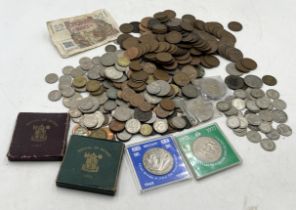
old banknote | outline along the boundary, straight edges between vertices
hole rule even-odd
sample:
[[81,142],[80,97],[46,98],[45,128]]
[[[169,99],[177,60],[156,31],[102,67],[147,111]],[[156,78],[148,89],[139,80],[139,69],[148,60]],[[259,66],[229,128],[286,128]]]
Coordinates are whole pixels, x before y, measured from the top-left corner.
[[66,18],[50,21],[47,22],[47,25],[51,40],[54,45],[57,49],[60,54],[63,58],[69,57],[73,55],[105,44],[110,41],[114,40],[118,36],[119,32],[117,24],[108,11],[101,9],[88,14],[84,14],[84,15]]

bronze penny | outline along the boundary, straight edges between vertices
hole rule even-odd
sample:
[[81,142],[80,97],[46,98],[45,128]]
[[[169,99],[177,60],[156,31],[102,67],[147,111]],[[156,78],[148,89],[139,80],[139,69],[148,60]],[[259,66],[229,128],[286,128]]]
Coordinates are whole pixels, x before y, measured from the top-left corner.
[[138,60],[134,60],[130,62],[129,66],[131,70],[138,71],[142,70],[142,66],[140,61]]
[[210,68],[216,67],[219,66],[220,62],[219,59],[214,56],[210,55],[207,55],[202,57],[202,61],[204,61],[209,67]]
[[166,41],[172,44],[176,44],[180,42],[182,39],[182,34],[180,32],[176,31],[172,31],[168,33],[165,35],[165,37]]
[[156,65],[150,62],[145,62],[147,63],[142,64],[143,71],[144,71],[149,74],[153,74],[156,70],[157,69]]
[[170,99],[162,99],[160,103],[161,108],[162,108],[167,111],[171,111],[175,109],[175,102]]
[[131,106],[135,107],[139,107],[143,102],[144,104],[144,97],[142,95],[138,94],[133,94],[130,99],[129,101]]
[[249,58],[244,58],[240,61],[243,66],[249,70],[255,70],[257,68],[257,64],[253,59]]
[[137,47],[139,44],[139,42],[137,38],[133,37],[130,37],[122,41],[122,47],[125,49],[127,49],[131,47]]
[[148,74],[144,71],[138,71],[140,72],[135,72],[131,74],[131,78],[136,81],[146,81],[148,78]]
[[269,86],[273,86],[277,84],[277,79],[271,75],[265,75],[262,77],[262,81],[265,82],[263,83]]
[[156,58],[159,62],[164,63],[168,63],[172,61],[173,59],[172,55],[170,53],[162,52],[157,54],[156,53]]
[[119,30],[123,33],[131,33],[132,32],[134,28],[132,24],[127,23],[123,23],[125,24],[120,25]]
[[126,54],[129,58],[130,59],[132,60],[139,57],[140,51],[138,47],[132,47],[128,48],[125,52],[125,56]]
[[173,79],[176,85],[177,84],[179,86],[184,86],[188,84],[189,84],[190,80],[190,79],[187,75],[187,74],[183,72],[180,72],[176,73],[173,77]]
[[150,111],[152,109],[152,105],[145,101],[144,101],[140,103],[138,107],[140,110],[146,112],[146,111]]
[[195,67],[191,65],[186,65],[182,67],[181,72],[185,73],[190,79],[191,80],[196,79],[197,77],[197,71]]
[[228,28],[233,31],[238,32],[236,31],[241,31],[243,27],[242,28],[242,24],[236,21],[232,21],[228,23]]
[[167,111],[163,109],[159,106],[158,106],[154,108],[154,111],[157,117],[161,118],[165,118],[169,116],[171,113],[170,111]]
[[169,74],[168,73],[168,72],[161,70],[157,69],[153,74],[153,76],[156,78],[154,79],[168,81],[170,78]]
[[235,63],[235,68],[239,71],[243,73],[247,73],[251,71],[250,70],[244,66],[242,65],[241,60]]
[[112,120],[109,125],[110,130],[114,132],[118,132],[122,131],[125,127],[125,123],[123,122],[118,121],[116,120]]

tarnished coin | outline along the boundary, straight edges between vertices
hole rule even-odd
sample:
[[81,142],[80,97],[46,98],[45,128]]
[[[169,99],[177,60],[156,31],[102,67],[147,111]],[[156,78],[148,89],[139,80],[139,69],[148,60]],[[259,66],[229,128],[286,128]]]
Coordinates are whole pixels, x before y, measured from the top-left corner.
[[259,113],[259,115],[260,119],[267,122],[271,122],[273,119],[272,115],[272,111],[268,110],[261,110]]
[[276,144],[274,143],[275,142],[269,139],[263,139],[260,143],[261,147],[266,151],[274,151],[276,148]]
[[261,98],[265,96],[265,94],[263,90],[262,89],[258,89],[254,88],[256,89],[252,89],[250,93],[252,97],[253,96],[255,98]]
[[107,134],[104,129],[98,128],[100,129],[91,130],[91,131],[89,136],[93,138],[102,139],[107,139]]
[[141,127],[141,124],[139,120],[133,118],[131,119],[130,119],[126,122],[125,127],[126,131],[132,134],[135,134],[139,132]]
[[273,86],[277,84],[277,82],[276,78],[271,75],[264,75],[262,78],[262,82],[263,80],[264,84],[271,86]]
[[118,120],[113,120],[109,123],[109,127],[111,131],[115,132],[119,132],[123,131],[125,127],[125,123],[124,122],[116,121]]
[[45,80],[47,83],[52,84],[58,81],[59,78],[57,74],[53,73],[49,73],[51,74],[46,75]]
[[217,161],[222,157],[223,151],[221,146],[218,141],[213,138],[207,137],[199,137],[193,142],[192,147],[192,151],[195,156],[201,161],[205,163],[212,163]]
[[69,110],[69,114],[72,118],[76,118],[81,116],[83,114],[78,110],[80,109],[74,108],[70,108]]
[[77,125],[73,128],[72,133],[74,135],[84,136],[88,136],[90,135],[90,131],[86,128],[79,126],[81,125]]
[[166,119],[156,119],[154,123],[153,124],[153,128],[156,132],[161,134],[166,132],[168,129],[168,123]]
[[241,99],[245,99],[247,96],[247,95],[246,91],[242,89],[237,89],[239,90],[235,90],[233,94],[234,94],[234,96]]
[[278,131],[280,135],[288,137],[287,136],[293,135],[292,134],[292,129],[290,128],[291,127],[285,124],[279,124],[277,127],[277,131]]
[[280,97],[280,93],[277,91],[273,89],[268,89],[266,92],[266,94],[269,98],[274,99],[278,99]]
[[236,128],[240,127],[240,121],[238,117],[236,116],[232,116],[228,118],[227,119],[226,123],[228,127],[233,129]]
[[61,92],[63,96],[68,98],[73,96],[75,94],[75,90],[74,89],[70,87],[67,87],[63,89],[62,88]]
[[254,112],[259,112],[260,110],[261,109],[257,106],[255,101],[253,100],[247,100],[246,103],[246,107],[249,111]]
[[71,71],[75,68],[72,66],[67,66],[63,67],[62,71],[64,75],[70,75]]
[[280,99],[274,99],[272,103],[273,107],[276,109],[280,110],[284,110],[287,106],[286,102]]
[[255,114],[249,113],[251,114],[248,114],[245,116],[249,124],[257,126],[259,126],[261,122],[261,120],[259,116]]
[[256,99],[256,104],[259,108],[263,109],[267,109],[270,105],[271,104],[271,100],[267,97],[264,97]]
[[125,142],[130,140],[132,136],[132,134],[131,134],[125,130],[122,131],[116,134],[117,139],[121,141]]
[[168,173],[173,169],[174,165],[174,161],[173,157],[170,152],[164,149],[160,148],[151,148],[144,153],[142,161],[143,163],[144,168],[149,172],[155,175],[160,175],[158,176],[164,175]]
[[96,126],[98,123],[97,117],[93,114],[85,114],[82,119],[83,119],[82,121],[84,126],[88,128],[92,128],[96,127]]
[[248,131],[246,134],[248,140],[253,143],[259,143],[261,140],[262,139],[260,133],[256,131],[250,130],[252,131]]
[[232,21],[228,23],[228,28],[233,31],[237,32],[242,30],[243,26],[241,25],[242,24],[236,21]]
[[106,67],[114,65],[116,61],[116,56],[115,54],[111,52],[108,52],[102,55],[100,60],[102,65],[106,66]]
[[174,128],[181,129],[185,128],[187,124],[184,118],[182,117],[181,117],[176,116],[175,118],[174,116],[171,120],[171,122],[174,127]]
[[267,132],[266,137],[270,139],[271,140],[277,140],[281,137],[280,136],[279,132],[275,129],[271,128],[273,129],[268,133]]
[[140,134],[144,136],[148,136],[152,134],[153,130],[152,126],[148,124],[142,124],[140,130]]
[[283,111],[281,110],[273,110],[272,113],[273,121],[279,123],[283,123],[287,122],[288,118],[287,114]]
[[244,81],[246,85],[252,88],[261,88],[263,84],[262,80],[257,76],[255,75],[248,75],[244,77]]
[[228,87],[229,88],[233,90],[242,89],[244,86],[244,79],[238,76],[232,75],[230,75],[225,78],[225,83]]
[[49,91],[48,98],[50,101],[56,101],[60,100],[60,99],[62,96],[61,92],[58,90],[54,90],[50,92]]
[[108,45],[105,47],[105,51],[108,52],[115,52],[117,49],[115,45]]
[[224,112],[228,111],[231,107],[230,103],[223,101],[219,101],[216,105],[216,107],[219,111]]
[[262,122],[259,126],[259,128],[261,132],[266,134],[272,131],[272,128],[271,123],[267,122]]
[[228,64],[227,64],[226,68],[226,72],[231,75],[237,76],[241,76],[243,73],[237,70],[235,66],[235,63],[230,63]]
[[113,116],[114,118],[120,121],[125,121],[129,120],[132,116],[132,113],[130,109],[126,107],[120,106],[116,108]]
[[105,104],[104,102],[104,106],[103,106],[106,111],[110,111],[114,110],[117,106],[116,102],[112,100],[108,100]]
[[191,84],[189,84],[181,88],[181,90],[184,96],[186,96],[188,98],[196,98],[198,96],[198,92],[197,88],[193,85]]

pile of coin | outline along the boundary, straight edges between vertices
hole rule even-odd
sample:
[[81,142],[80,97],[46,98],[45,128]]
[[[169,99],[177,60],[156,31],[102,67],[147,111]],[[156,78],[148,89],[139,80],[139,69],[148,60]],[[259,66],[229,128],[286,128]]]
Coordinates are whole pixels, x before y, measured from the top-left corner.
[[[259,143],[264,150],[271,151],[275,150],[276,146],[274,141],[279,139],[281,135],[284,136],[290,136],[292,133],[292,129],[286,124],[288,117],[284,110],[287,106],[285,102],[280,97],[280,93],[274,89],[269,89],[265,91],[262,89],[263,83],[271,85],[274,85],[276,80],[272,79],[265,81],[254,75],[248,75],[243,78],[235,75],[230,75],[225,78],[225,82],[229,88],[234,90],[233,95],[228,97],[224,100],[217,103],[215,108],[224,113],[227,118],[226,125],[233,130],[234,134],[241,137],[246,136],[249,141],[253,143]],[[267,78],[273,78],[270,74]],[[266,79],[266,76],[262,77]]]

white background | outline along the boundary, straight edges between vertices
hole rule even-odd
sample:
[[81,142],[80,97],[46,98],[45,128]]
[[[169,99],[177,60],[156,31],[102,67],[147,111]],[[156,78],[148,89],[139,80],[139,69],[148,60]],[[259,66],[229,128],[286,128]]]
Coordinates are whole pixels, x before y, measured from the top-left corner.
[[[123,161],[118,186],[118,191],[115,197],[55,187],[55,180],[61,162],[9,162],[6,157],[12,134],[16,117],[19,112],[29,111],[36,112],[61,112],[66,111],[60,101],[56,103],[49,102],[47,98],[48,92],[57,86],[44,83],[44,77],[47,73],[54,72],[61,74],[62,67],[66,65],[78,65],[78,59],[83,56],[91,56],[100,55],[103,51],[103,47],[63,60],[50,42],[45,21],[87,13],[101,8],[105,8],[110,11],[119,24],[139,19],[165,9],[174,9],[180,17],[188,12],[205,21],[219,21],[225,25],[232,20],[239,20],[243,25],[244,29],[236,34],[238,40],[237,45],[246,55],[255,59],[258,63],[257,75],[271,74],[276,76],[278,80],[277,90],[281,92],[282,98],[288,103],[289,125],[296,131],[296,115],[293,111],[296,106],[295,94],[296,84],[295,53],[296,55],[295,1],[291,0],[271,1],[257,0],[206,1],[188,0],[184,1],[170,0],[153,1],[129,0],[116,1],[88,0],[81,1],[75,0],[61,0],[57,1],[47,0],[8,1],[1,0],[0,12],[1,46],[0,66],[1,70],[0,87],[1,109],[0,113],[1,121],[0,132],[1,136],[0,153],[0,210],[30,210],[85,209],[89,210],[100,209],[166,209],[253,210],[257,209],[264,210],[286,210],[295,209],[296,203],[296,173],[295,160],[296,148],[295,135],[276,141],[277,147],[275,152],[269,153],[262,150],[259,145],[250,143],[244,138],[237,138],[225,125],[225,118],[219,118],[218,122],[243,160],[242,165],[212,176],[200,181],[191,180],[172,185],[143,194],[138,194],[133,181],[127,162]],[[228,62],[221,58],[221,64],[218,68],[206,71],[208,76],[215,75],[225,76],[225,66]]]

